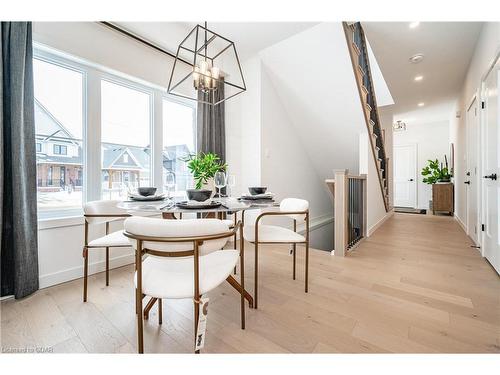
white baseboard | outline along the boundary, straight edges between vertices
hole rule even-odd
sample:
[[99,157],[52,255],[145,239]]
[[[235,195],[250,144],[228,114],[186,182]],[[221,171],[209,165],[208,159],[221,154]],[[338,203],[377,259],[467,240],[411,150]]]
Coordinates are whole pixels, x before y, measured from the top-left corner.
[[[40,275],[39,280],[39,288],[41,289],[73,280],[78,279],[83,277],[83,257],[82,260],[82,266],[74,267],[58,271],[50,274]],[[110,259],[110,269],[116,268],[134,263],[135,259],[134,254],[129,254],[121,255]],[[89,275],[105,271],[105,260],[97,262],[89,263]]]
[[367,237],[370,237],[383,223],[391,217],[393,216],[394,212],[394,210],[393,209],[388,212],[376,223],[372,226],[368,228],[367,233]]
[[[310,219],[310,232],[311,232],[324,226],[333,223],[334,220],[333,215],[325,215]],[[305,224],[302,223],[297,226],[297,229],[298,233],[303,234],[305,233]]]
[[[39,275],[39,288],[41,289],[73,280],[83,277],[83,257],[81,266],[64,269],[49,274]],[[131,253],[110,258],[110,269],[111,269],[135,263],[134,254]],[[324,226],[333,223],[333,215],[324,215],[310,220],[310,232],[311,232]],[[94,263],[89,263],[89,275],[105,271],[105,259]],[[301,233],[305,232],[305,225],[298,225],[298,232]],[[68,223],[68,225],[80,225],[77,223]]]
[[464,231],[467,235],[467,230],[466,226],[457,214],[455,212],[454,217],[454,219],[457,221],[460,226]]

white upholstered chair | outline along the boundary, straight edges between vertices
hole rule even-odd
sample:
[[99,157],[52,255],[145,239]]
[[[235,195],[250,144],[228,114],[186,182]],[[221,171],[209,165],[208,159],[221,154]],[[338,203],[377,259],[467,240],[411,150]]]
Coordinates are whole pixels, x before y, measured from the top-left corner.
[[[281,202],[279,211],[267,211],[260,214],[257,218],[254,225],[245,225],[243,232],[245,240],[255,245],[254,290],[254,308],[258,307],[258,258],[259,244],[292,244],[293,266],[293,278],[295,281],[296,275],[296,244],[305,244],[305,292],[308,292],[309,241],[309,203],[305,200],[293,198],[286,198]],[[293,230],[279,226],[262,224],[260,222],[265,216],[285,216],[293,219]],[[297,220],[305,221],[305,237],[297,232]]]
[[[122,230],[109,233],[109,223],[118,220],[131,216],[126,211],[117,207],[117,204],[121,201],[115,200],[101,200],[86,203],[83,207],[84,211],[85,225],[83,256],[84,260],[84,282],[83,301],[87,302],[88,263],[89,249],[96,249],[101,248],[106,250],[106,286],[109,286],[109,248],[116,248],[131,247],[130,243],[127,237],[125,237]],[[100,224],[105,224],[105,236],[89,241],[89,225],[97,225]]]
[[[125,236],[129,237],[131,244],[136,250],[136,273],[135,277],[136,293],[136,310],[138,329],[138,352],[142,354],[144,350],[143,339],[143,325],[142,300],[146,295],[158,299],[159,313],[161,315],[161,299],[177,299],[192,298],[194,302],[194,337],[196,341],[199,313],[199,304],[201,296],[213,289],[225,281],[240,258],[240,270],[241,284],[240,293],[241,315],[241,329],[245,328],[244,277],[244,250],[240,222],[236,224],[233,229],[229,229],[227,224],[218,219],[201,219],[167,220],[139,217],[131,217],[124,221]],[[229,237],[233,236],[240,230],[240,250],[227,249],[222,250]]]

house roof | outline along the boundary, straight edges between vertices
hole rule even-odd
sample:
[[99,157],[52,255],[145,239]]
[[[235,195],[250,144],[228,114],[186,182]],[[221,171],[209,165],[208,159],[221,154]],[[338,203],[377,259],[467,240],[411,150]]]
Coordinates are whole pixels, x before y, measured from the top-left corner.
[[35,98],[35,118],[36,136],[43,136],[47,138],[58,137],[74,139],[74,137],[68,129],[40,102]]

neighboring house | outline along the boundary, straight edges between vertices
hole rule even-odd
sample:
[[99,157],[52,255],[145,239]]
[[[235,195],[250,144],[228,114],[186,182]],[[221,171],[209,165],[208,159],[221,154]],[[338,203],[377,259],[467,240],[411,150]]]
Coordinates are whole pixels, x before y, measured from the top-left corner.
[[[82,157],[83,157],[82,141],[74,137],[65,126],[42,105],[39,101],[35,99],[36,148],[37,156],[37,182],[38,190],[42,192],[55,192],[64,189],[81,190],[83,182]],[[106,143],[102,143],[102,174],[103,190],[119,189],[130,186],[135,187],[146,184],[149,179],[150,148],[136,146]],[[189,154],[189,148],[185,144],[165,147],[163,153],[163,164],[164,172],[171,172],[175,174],[178,187],[184,189],[188,183],[189,173],[184,162],[180,159]]]
[[37,185],[39,191],[50,192],[58,191],[67,187],[74,190],[81,189],[83,180],[82,163],[82,153],[81,140],[75,139],[65,126],[53,116],[39,101],[35,99],[36,148],[37,158]]

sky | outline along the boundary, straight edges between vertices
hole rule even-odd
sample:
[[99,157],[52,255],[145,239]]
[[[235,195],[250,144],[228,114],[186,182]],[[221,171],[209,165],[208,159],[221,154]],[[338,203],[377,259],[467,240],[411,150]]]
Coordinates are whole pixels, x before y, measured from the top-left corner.
[[[108,81],[101,80],[101,116],[102,120],[101,135],[103,142],[115,143],[145,147],[150,145],[151,134],[152,98],[150,94]],[[83,90],[84,78],[82,73],[34,58],[34,74],[35,96],[77,139],[82,139],[83,109]],[[194,126],[193,121],[194,109],[180,104],[164,100],[163,105],[163,146],[186,144],[190,150],[194,151]]]

